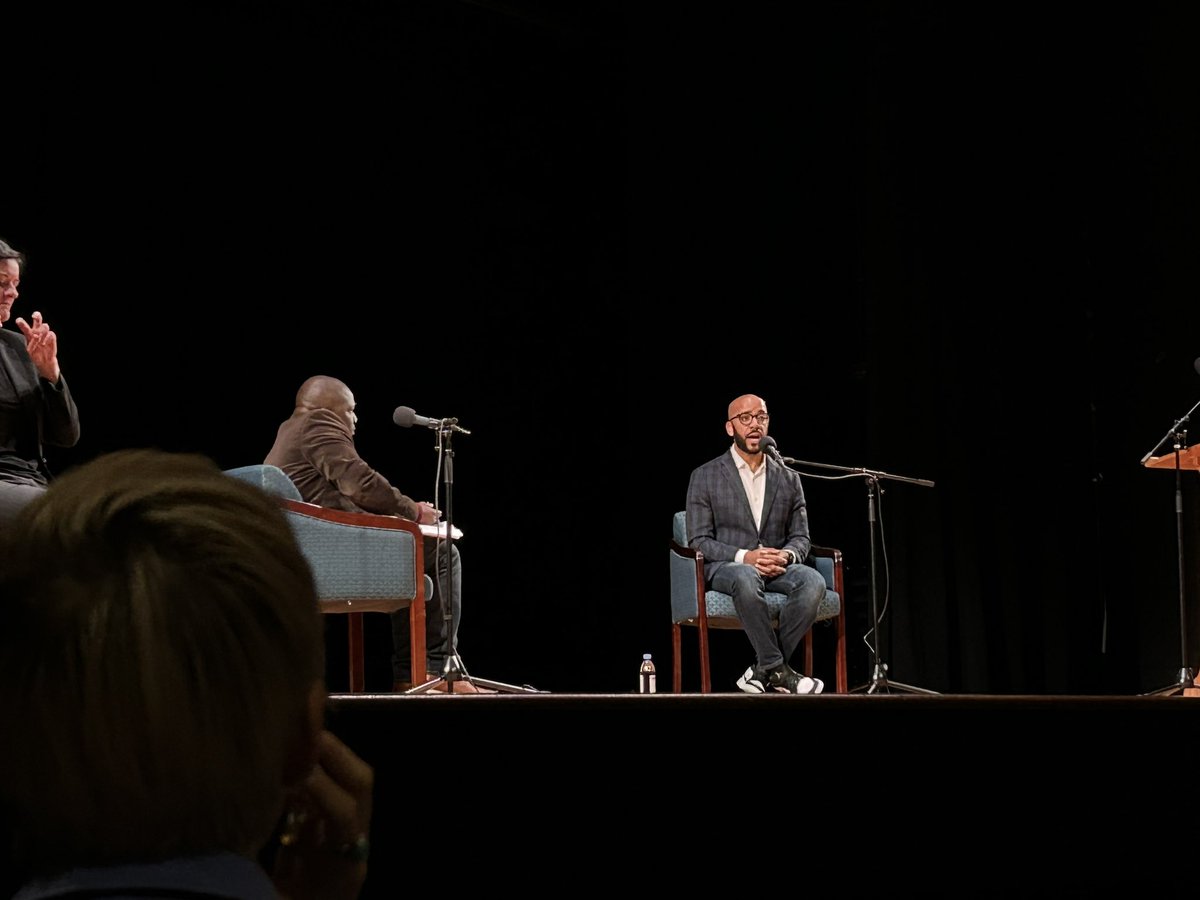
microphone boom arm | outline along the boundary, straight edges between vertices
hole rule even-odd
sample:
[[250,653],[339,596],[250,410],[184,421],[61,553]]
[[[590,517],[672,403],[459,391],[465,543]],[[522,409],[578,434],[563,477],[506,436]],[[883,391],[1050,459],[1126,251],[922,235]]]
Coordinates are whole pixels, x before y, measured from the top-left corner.
[[[1153,448],[1144,455],[1140,462],[1141,466],[1145,464],[1165,442],[1174,435],[1180,433],[1181,427],[1188,423],[1191,415],[1200,407],[1200,400],[1181,418],[1179,418]],[[1200,359],[1196,363],[1200,368]]]
[[784,456],[780,457],[787,466],[797,465],[814,467],[861,475],[877,479],[887,479],[915,484],[933,488],[935,484],[932,480],[895,475],[879,471],[863,468],[856,468],[806,461]]

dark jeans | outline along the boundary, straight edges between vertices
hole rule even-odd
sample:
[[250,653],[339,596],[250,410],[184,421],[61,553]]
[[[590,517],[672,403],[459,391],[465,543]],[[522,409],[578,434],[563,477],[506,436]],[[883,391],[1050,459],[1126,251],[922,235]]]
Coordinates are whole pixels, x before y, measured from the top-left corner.
[[[712,588],[730,595],[746,634],[756,652],[756,664],[763,669],[770,669],[785,661],[790,663],[791,656],[814,623],[826,591],[824,577],[814,568],[805,564],[791,564],[781,575],[765,581],[753,565],[730,563],[720,568],[712,579]],[[766,591],[786,594],[788,598],[780,611],[778,636],[773,628],[771,612],[764,598]]]
[[[459,551],[452,542],[443,542],[438,554],[436,541],[427,539],[424,546],[425,572],[433,579],[434,589],[426,604],[426,625],[427,671],[440,676],[447,660],[455,651],[461,615],[461,563]],[[393,672],[395,681],[410,681],[411,665],[409,611],[403,608],[391,614],[393,641]],[[453,622],[447,621],[448,614],[444,600],[447,556],[450,561],[449,572],[451,601],[449,612]]]

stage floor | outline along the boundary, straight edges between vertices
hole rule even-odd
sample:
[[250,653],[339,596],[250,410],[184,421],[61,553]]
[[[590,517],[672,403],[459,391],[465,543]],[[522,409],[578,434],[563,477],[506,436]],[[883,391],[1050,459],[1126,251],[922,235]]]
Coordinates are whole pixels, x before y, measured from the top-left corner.
[[927,896],[1098,896],[1118,886],[1148,896],[1194,882],[1192,834],[1199,807],[1192,760],[1200,743],[1200,703],[1182,695],[1125,697],[859,694],[805,697],[726,694],[504,694],[486,695],[337,694],[330,698],[330,725],[377,768],[374,844],[382,852],[372,867],[369,897],[394,897],[414,886],[412,866],[500,866],[493,874],[535,894],[594,887],[603,890],[713,890],[720,869],[745,893],[762,891],[765,876],[774,887],[804,894],[804,884],[853,896],[874,896],[884,890]]

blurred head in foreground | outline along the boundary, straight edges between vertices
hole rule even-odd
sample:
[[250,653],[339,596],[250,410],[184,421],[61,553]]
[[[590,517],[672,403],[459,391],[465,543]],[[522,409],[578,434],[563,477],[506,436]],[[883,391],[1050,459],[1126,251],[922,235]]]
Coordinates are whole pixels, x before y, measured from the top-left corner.
[[0,757],[0,813],[11,831],[9,857],[27,878],[73,867],[175,858],[227,851],[252,856],[268,841],[282,813],[288,791],[313,768],[325,703],[323,633],[310,571],[276,502],[246,482],[227,476],[205,456],[126,449],[103,456],[63,474],[0,535],[0,591],[4,621],[0,631],[0,705],[5,721]]

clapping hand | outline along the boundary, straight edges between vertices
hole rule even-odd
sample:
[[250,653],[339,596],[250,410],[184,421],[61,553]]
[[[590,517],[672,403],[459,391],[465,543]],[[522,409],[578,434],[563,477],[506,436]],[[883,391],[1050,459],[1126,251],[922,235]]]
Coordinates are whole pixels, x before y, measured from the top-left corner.
[[27,350],[41,377],[52,383],[56,383],[61,375],[57,357],[57,340],[56,335],[43,320],[41,311],[33,311],[31,324],[19,317],[15,320],[18,327],[25,337]]

